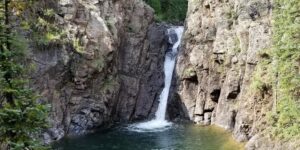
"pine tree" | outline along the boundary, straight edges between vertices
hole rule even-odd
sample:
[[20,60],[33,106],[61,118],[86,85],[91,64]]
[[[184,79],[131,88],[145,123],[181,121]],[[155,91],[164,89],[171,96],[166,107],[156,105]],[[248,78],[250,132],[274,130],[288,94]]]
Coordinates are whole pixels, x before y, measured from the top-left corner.
[[[38,97],[32,89],[28,85],[28,75],[25,65],[25,56],[27,48],[26,40],[18,33],[13,25],[14,22],[10,20],[12,16],[18,14],[29,5],[32,1],[22,2],[14,0],[5,0],[0,2],[0,21],[1,19],[0,28],[0,148],[4,146],[8,149],[20,150],[29,149],[27,150],[46,149],[39,141],[38,135],[40,135],[42,129],[46,127],[47,123],[46,121],[47,117],[47,106],[37,102]],[[14,9],[14,13],[10,11]]]

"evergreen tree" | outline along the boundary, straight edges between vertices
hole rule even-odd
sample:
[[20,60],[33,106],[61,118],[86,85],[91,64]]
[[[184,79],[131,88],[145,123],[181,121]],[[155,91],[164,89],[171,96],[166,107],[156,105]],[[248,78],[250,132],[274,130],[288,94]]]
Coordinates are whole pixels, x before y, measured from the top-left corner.
[[145,0],[155,11],[156,18],[158,21],[177,22],[184,21],[186,16],[187,10],[188,1],[186,0]]
[[25,39],[18,33],[13,21],[11,21],[12,16],[20,14],[32,2],[30,1],[4,0],[0,4],[0,79],[0,148],[6,147],[6,149],[22,150],[26,149],[30,150],[41,149],[45,149],[38,140],[38,135],[40,135],[42,129],[46,127],[47,111],[46,106],[37,102],[38,97],[28,85],[27,67],[25,66],[26,50],[28,50]]

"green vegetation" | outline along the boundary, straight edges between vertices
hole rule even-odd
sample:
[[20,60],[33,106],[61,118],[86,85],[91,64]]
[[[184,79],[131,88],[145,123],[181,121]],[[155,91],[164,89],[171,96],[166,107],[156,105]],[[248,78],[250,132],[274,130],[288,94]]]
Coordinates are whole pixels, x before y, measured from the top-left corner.
[[[60,30],[58,26],[55,22],[55,11],[52,9],[44,9],[39,11],[41,13],[31,12],[37,16],[32,16],[30,23],[30,24],[24,27],[29,26],[30,29],[32,29],[32,33],[31,33],[33,41],[38,45],[48,45],[52,43],[58,43],[65,42],[62,40],[66,33]],[[43,6],[37,6],[35,7],[40,7],[39,9],[43,8]]]
[[[39,142],[39,137],[41,130],[47,126],[47,109],[46,105],[42,104],[37,101],[38,97],[28,84],[28,73],[25,66],[26,65],[26,54],[28,49],[26,41],[15,26],[15,22],[13,15],[20,15],[26,8],[31,6],[32,1],[5,0],[0,2],[0,76],[0,149],[17,150],[38,150],[47,149]],[[28,25],[25,20],[21,20],[24,25]]]
[[273,35],[274,49],[273,60],[275,64],[276,70],[275,79],[275,85],[274,90],[276,90],[277,95],[277,104],[275,120],[275,134],[281,137],[286,138],[300,136],[300,69],[300,28],[300,24],[299,20],[300,12],[299,10],[300,6],[300,0],[276,0],[275,3],[276,4],[274,12],[274,37]]
[[258,66],[255,77],[255,86],[261,90],[272,89],[274,100],[274,110],[271,114],[272,128],[273,133],[276,137],[288,139],[300,137],[300,31],[300,0],[275,0],[275,5],[273,13],[273,48],[260,55],[265,59]]
[[61,35],[58,29],[53,26],[55,25],[53,25],[44,19],[40,17],[38,17],[37,21],[34,25],[33,23],[31,29],[33,29],[34,32],[32,32],[33,40],[39,45],[47,45],[51,43],[58,42],[61,37]]
[[104,92],[109,91],[113,91],[114,89],[118,84],[117,77],[111,76],[109,76],[105,78],[103,83],[102,87],[101,87]]
[[228,11],[225,15],[227,19],[233,20],[237,20],[238,16],[237,12],[233,9],[235,8],[231,8],[230,11]]
[[81,47],[80,40],[78,38],[74,38],[76,39],[73,39],[73,46],[76,52],[81,53],[85,52],[84,51],[84,47],[82,45]]
[[184,77],[188,78],[191,77],[198,75],[197,74],[194,68],[193,67],[189,67],[185,69],[184,72]]
[[180,22],[185,20],[186,16],[187,9],[187,5],[188,1],[186,0],[145,0],[155,11],[155,16],[157,21],[176,22]]
[[106,64],[105,58],[104,57],[100,57],[94,60],[93,61],[92,66],[96,69],[97,69],[98,72],[100,72],[105,68]]
[[21,28],[30,34],[30,39],[32,40],[32,44],[34,44],[38,46],[42,46],[47,45],[54,43],[56,44],[64,42],[65,41],[60,39],[63,39],[66,35],[66,33],[60,30],[59,26],[58,26],[55,14],[56,14],[55,6],[50,5],[54,8],[49,8],[49,6],[47,6],[47,3],[56,3],[56,0],[39,0],[38,3],[33,3],[33,1],[23,1],[11,0],[11,7],[16,8],[16,12],[18,19],[16,20],[20,21],[20,24]]
[[234,40],[234,44],[235,46],[233,50],[235,53],[240,53],[241,52],[240,41],[238,37],[235,37]]

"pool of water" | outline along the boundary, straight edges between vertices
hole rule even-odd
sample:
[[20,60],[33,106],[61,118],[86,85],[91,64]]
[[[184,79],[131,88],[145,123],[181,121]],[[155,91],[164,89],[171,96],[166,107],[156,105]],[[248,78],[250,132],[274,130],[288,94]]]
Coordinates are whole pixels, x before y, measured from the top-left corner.
[[118,127],[105,130],[82,136],[76,137],[69,137],[62,140],[56,143],[54,143],[53,148],[56,150],[243,150],[243,145],[239,144],[234,141],[229,133],[217,127],[204,127],[193,125],[173,125],[173,127],[167,130],[160,132],[133,132],[128,130],[124,127]]

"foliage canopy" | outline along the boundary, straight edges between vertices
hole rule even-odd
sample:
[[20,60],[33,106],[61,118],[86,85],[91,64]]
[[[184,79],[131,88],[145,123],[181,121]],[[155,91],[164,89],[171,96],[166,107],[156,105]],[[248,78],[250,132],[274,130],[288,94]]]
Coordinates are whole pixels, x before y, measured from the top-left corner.
[[29,87],[28,78],[29,80],[26,58],[26,54],[28,50],[27,41],[17,29],[13,16],[18,16],[28,7],[32,4],[32,1],[22,1],[22,2],[15,0],[5,0],[0,2],[0,80],[0,148],[16,150],[22,150],[26,149],[31,150],[39,150],[46,149],[38,140],[42,129],[47,126],[47,106],[38,102],[38,95]]
[[186,16],[188,1],[186,0],[145,0],[155,11],[155,16],[158,21],[176,22],[180,22],[185,20]]

